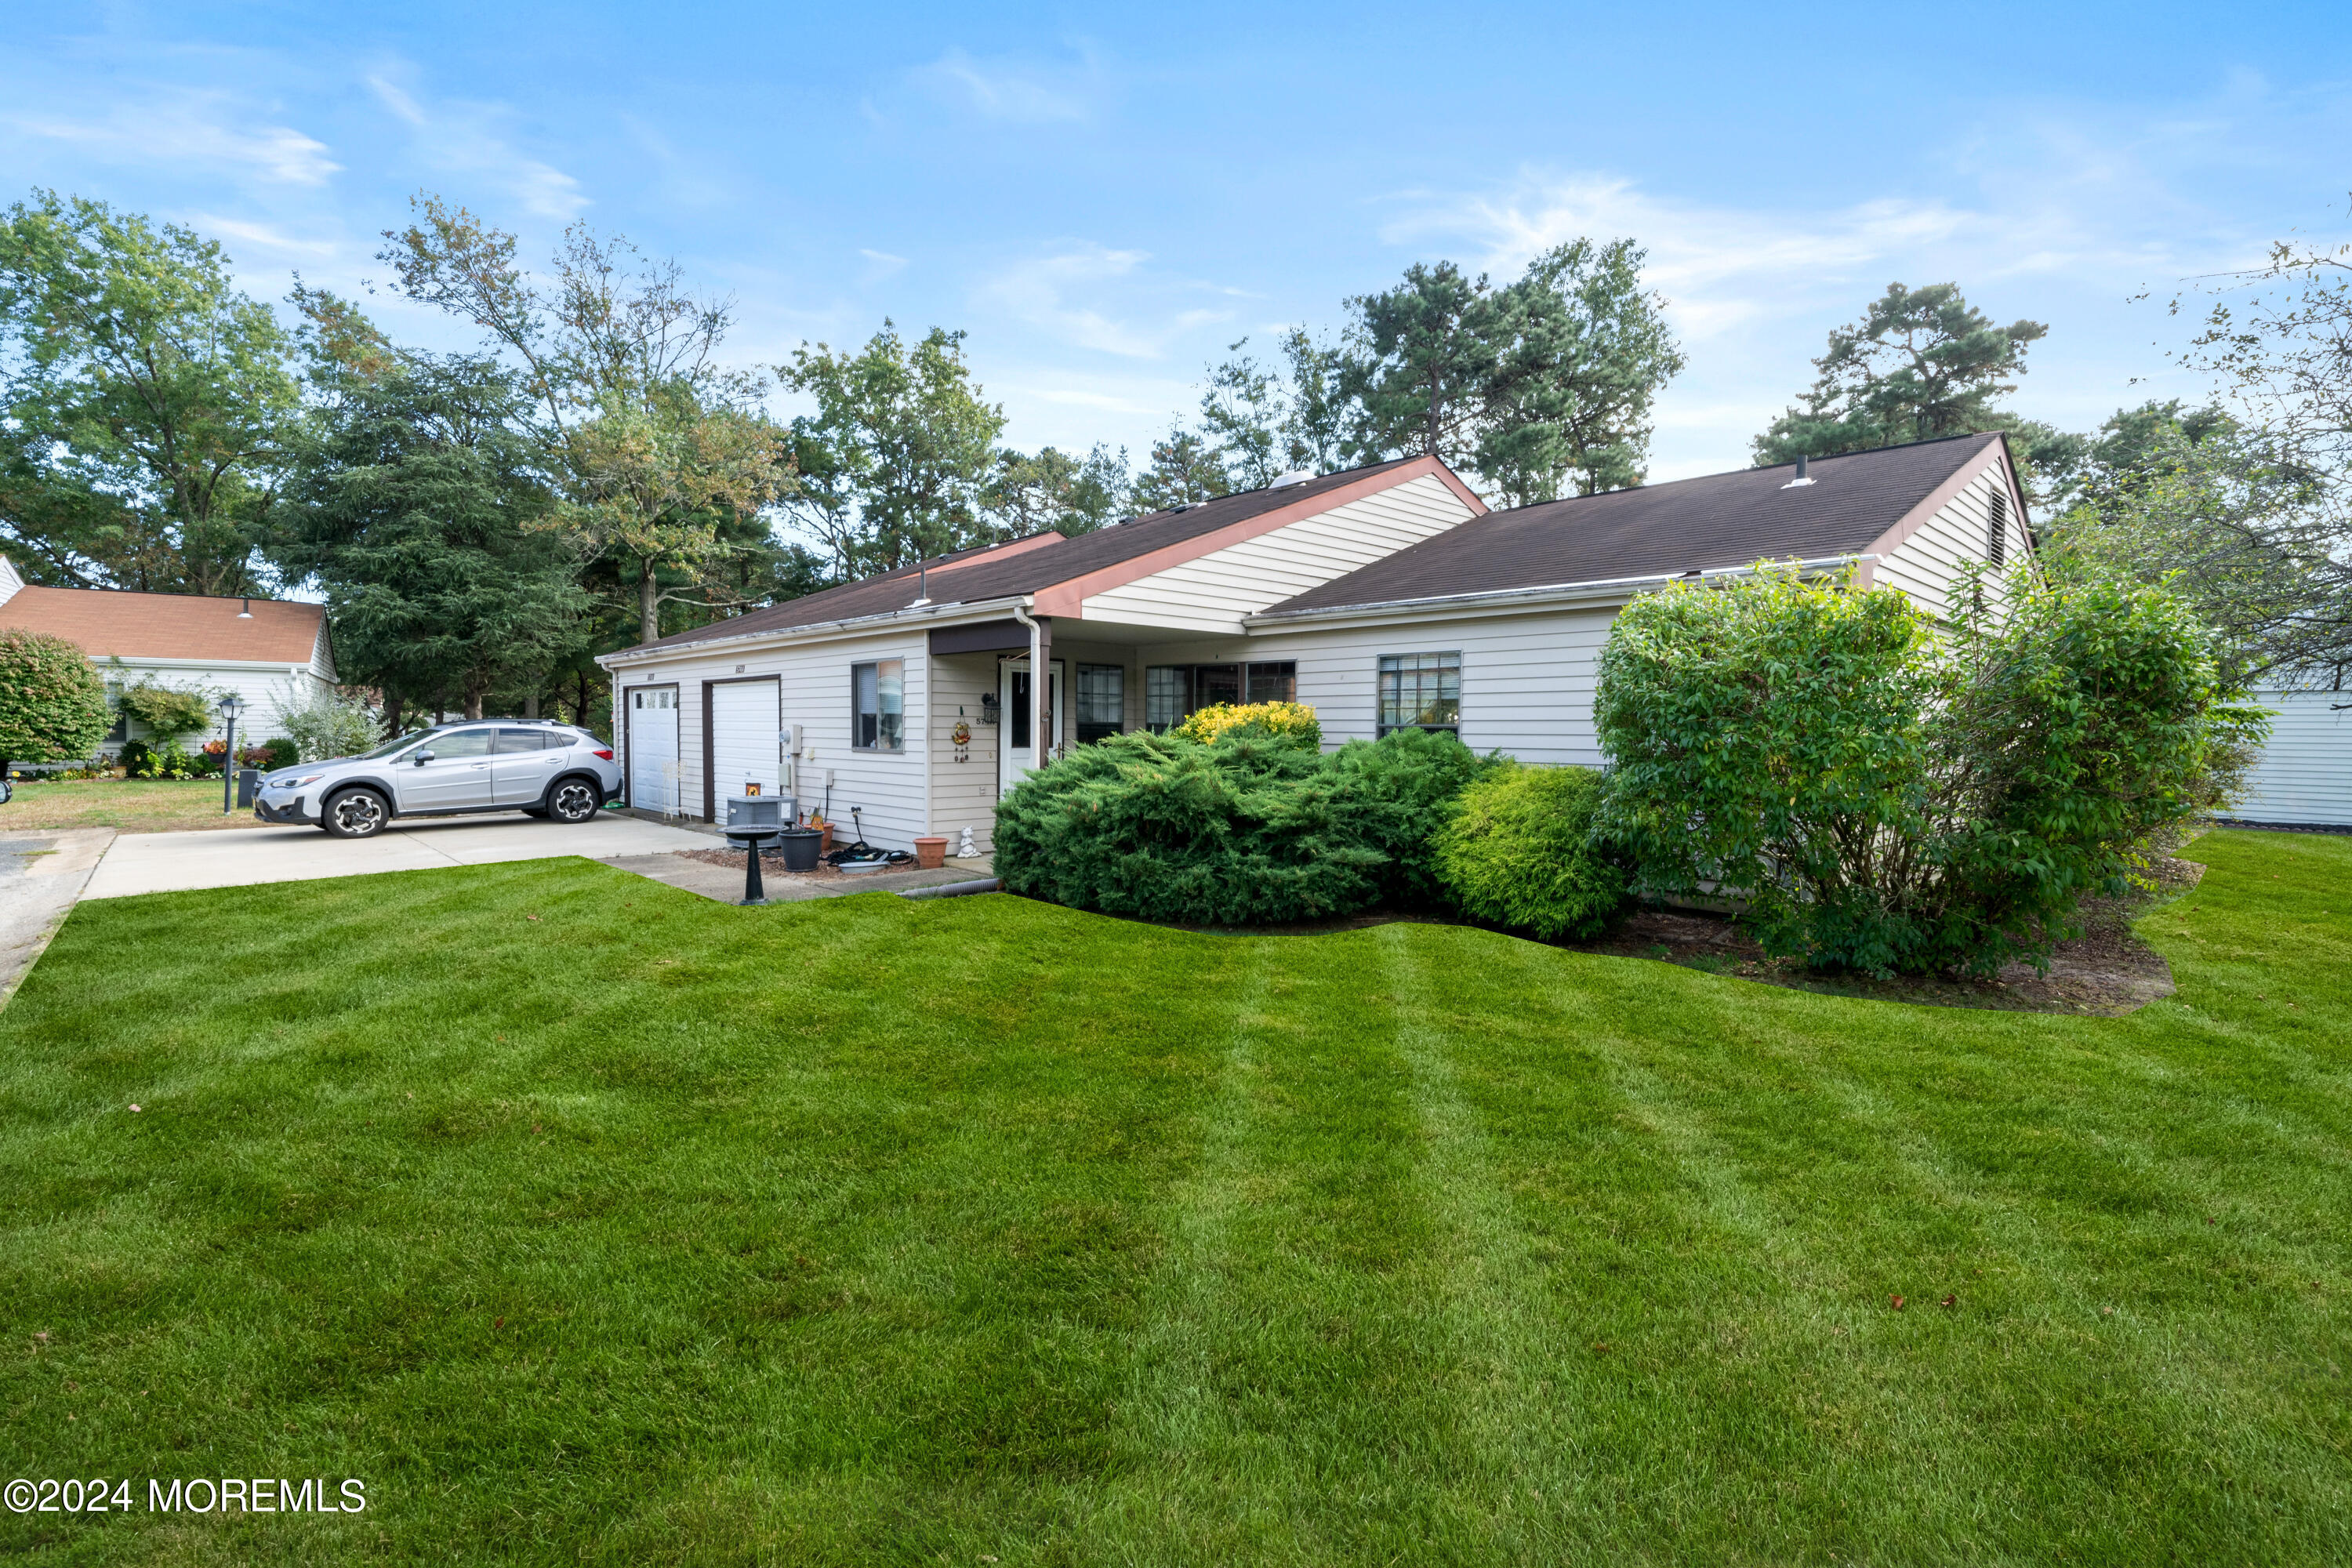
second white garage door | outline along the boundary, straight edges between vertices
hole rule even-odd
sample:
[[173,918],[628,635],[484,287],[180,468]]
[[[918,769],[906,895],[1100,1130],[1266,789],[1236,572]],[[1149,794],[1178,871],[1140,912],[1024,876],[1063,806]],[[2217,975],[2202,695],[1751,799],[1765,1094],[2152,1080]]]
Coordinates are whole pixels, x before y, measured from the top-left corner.
[[756,784],[761,795],[781,794],[779,729],[781,724],[779,681],[772,679],[723,682],[711,686],[712,810],[717,820],[725,821],[727,798],[751,793],[746,786]]

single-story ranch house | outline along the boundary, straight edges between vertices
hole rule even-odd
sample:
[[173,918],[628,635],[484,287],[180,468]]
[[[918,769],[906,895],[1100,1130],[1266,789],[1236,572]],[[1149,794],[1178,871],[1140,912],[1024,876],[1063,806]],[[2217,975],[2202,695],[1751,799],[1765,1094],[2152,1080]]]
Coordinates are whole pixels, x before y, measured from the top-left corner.
[[[1854,568],[1862,583],[1896,586],[1937,616],[1962,560],[2000,563],[2032,545],[2005,438],[1983,434],[1740,471],[1492,512],[1444,464],[1426,457],[1309,479],[1140,517],[1076,539],[1048,533],[932,561],[607,655],[632,805],[669,814],[722,819],[730,796],[783,793],[845,823],[858,807],[868,840],[897,847],[927,832],[989,844],[995,799],[1036,763],[1035,735],[1053,751],[1139,727],[1165,728],[1209,703],[1291,699],[1315,708],[1329,745],[1408,725],[1452,730],[1475,749],[1499,748],[1532,763],[1600,763],[1591,716],[1598,658],[1613,616],[1631,597],[1670,582],[1741,572],[1761,558]],[[2250,818],[2352,822],[2347,784],[2306,800],[2284,798],[2310,766],[2299,742],[2286,773],[2268,767]]]
[[[113,689],[142,680],[218,694],[234,690],[246,705],[239,735],[257,742],[278,732],[270,727],[286,695],[331,691],[335,677],[323,605],[263,599],[63,588],[27,584],[5,557],[0,557],[0,625],[62,637],[80,647]],[[101,749],[110,755],[128,739],[146,739],[142,725],[121,714]],[[215,717],[210,729],[186,740],[193,746],[220,736],[221,721]]]

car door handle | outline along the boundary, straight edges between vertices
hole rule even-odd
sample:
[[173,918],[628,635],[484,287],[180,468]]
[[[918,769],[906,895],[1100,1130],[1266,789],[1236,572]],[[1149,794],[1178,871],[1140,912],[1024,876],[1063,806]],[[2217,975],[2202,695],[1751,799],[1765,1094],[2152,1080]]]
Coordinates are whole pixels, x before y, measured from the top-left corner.
[[486,762],[471,764],[472,768],[478,771],[488,768],[491,764]]

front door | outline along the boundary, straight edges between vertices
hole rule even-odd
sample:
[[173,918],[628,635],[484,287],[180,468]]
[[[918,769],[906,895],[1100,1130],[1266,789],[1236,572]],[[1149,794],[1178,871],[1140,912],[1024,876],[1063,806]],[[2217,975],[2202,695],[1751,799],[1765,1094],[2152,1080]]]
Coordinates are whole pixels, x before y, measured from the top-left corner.
[[[998,793],[1002,795],[1038,764],[1031,731],[1030,699],[1030,660],[1026,656],[1002,661],[1000,668],[1000,731]],[[1048,760],[1055,750],[1059,721],[1058,698],[1066,661],[1050,660],[1045,701],[1045,731]]]
[[436,734],[407,755],[394,772],[400,807],[404,812],[488,809],[495,805],[491,767],[492,728],[473,726]]

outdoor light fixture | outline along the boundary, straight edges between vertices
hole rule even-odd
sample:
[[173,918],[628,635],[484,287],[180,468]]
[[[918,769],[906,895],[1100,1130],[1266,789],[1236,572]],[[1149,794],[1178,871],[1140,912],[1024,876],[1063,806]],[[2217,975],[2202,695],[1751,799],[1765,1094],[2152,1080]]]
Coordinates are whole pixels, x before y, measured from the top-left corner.
[[233,809],[234,784],[236,772],[236,724],[245,707],[238,694],[232,692],[224,697],[218,705],[218,710],[225,721],[226,731],[223,760],[224,774],[224,815],[229,815]]

